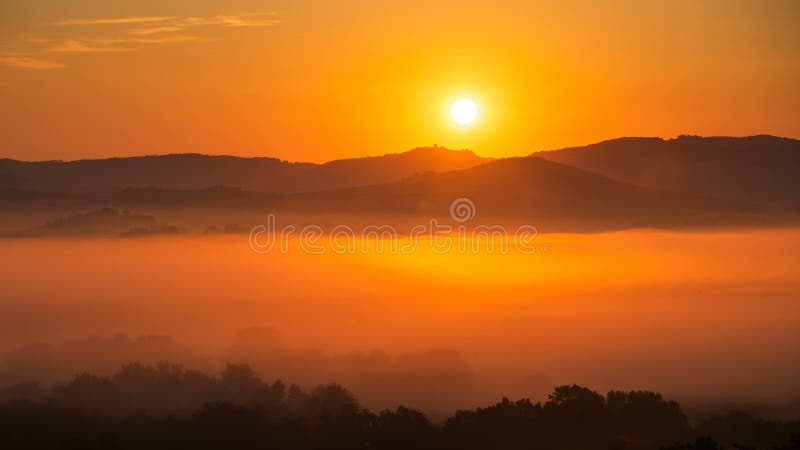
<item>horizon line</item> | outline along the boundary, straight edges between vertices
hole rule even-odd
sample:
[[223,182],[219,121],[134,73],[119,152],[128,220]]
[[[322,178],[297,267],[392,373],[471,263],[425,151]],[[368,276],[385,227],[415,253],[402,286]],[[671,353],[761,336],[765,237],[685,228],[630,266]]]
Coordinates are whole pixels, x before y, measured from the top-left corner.
[[[89,161],[99,161],[117,159],[151,158],[175,156],[184,156],[225,157],[243,159],[271,159],[290,164],[304,164],[323,165],[335,162],[355,159],[378,158],[387,156],[405,154],[417,150],[429,150],[438,149],[453,152],[469,152],[479,158],[490,160],[506,159],[520,156],[511,155],[499,157],[484,156],[469,148],[454,149],[435,144],[412,147],[406,150],[390,152],[381,154],[366,154],[366,155],[337,158],[320,162],[293,160],[284,159],[276,156],[263,155],[247,156],[228,153],[205,153],[188,151],[184,152],[150,153],[101,157],[94,157],[80,158],[68,160],[58,159],[26,160],[7,157],[1,157],[0,161],[7,160],[26,163],[71,163]],[[738,135],[708,135],[680,134],[674,137],[650,136],[620,136],[583,144],[572,145],[556,148],[534,150],[521,156],[530,156],[537,153],[573,149],[615,141],[627,139],[657,139],[663,141],[670,141],[690,137],[705,139],[720,138],[737,138],[741,139],[763,137],[792,140],[800,140],[799,138],[762,133],[760,134]]]

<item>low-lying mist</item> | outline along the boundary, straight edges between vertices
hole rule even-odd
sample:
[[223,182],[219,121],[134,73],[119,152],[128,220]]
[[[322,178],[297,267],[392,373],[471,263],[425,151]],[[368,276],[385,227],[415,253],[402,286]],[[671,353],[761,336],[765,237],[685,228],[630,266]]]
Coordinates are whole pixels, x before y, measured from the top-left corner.
[[51,383],[85,371],[108,375],[130,360],[152,364],[163,359],[201,370],[217,371],[227,363],[249,363],[265,380],[278,378],[305,386],[337,381],[352,391],[366,407],[377,409],[403,404],[437,414],[498,400],[501,396],[542,398],[557,384],[576,383],[604,390],[650,389],[688,404],[788,404],[800,398],[800,230],[775,230],[688,233],[644,230],[596,234],[541,234],[535,239],[549,250],[532,254],[487,252],[438,254],[423,244],[411,254],[364,253],[311,255],[292,245],[290,252],[253,253],[246,235],[151,237],[139,239],[44,239],[4,240],[0,246],[0,384],[29,380]]

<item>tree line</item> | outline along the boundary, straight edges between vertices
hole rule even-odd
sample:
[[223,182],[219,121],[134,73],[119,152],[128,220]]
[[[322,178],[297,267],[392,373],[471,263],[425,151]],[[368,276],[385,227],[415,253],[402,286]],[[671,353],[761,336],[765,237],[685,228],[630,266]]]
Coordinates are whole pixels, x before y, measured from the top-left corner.
[[691,425],[679,404],[651,391],[611,391],[604,396],[578,384],[557,386],[543,403],[525,398],[513,401],[506,398],[490,406],[458,411],[441,423],[433,423],[422,412],[402,406],[376,413],[362,408],[352,394],[338,384],[321,385],[307,391],[281,381],[265,382],[247,365],[229,365],[217,377],[164,362],[154,367],[131,362],[109,378],[85,373],[69,381],[45,389],[33,383],[22,383],[0,390],[0,449],[162,449],[502,449],[593,450],[632,449],[696,450],[739,449],[800,450],[800,421],[768,421],[737,410]]

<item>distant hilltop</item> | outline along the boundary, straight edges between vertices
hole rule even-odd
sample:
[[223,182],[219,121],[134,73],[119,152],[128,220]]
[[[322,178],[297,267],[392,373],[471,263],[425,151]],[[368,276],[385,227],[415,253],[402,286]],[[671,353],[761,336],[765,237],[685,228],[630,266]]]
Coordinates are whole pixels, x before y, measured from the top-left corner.
[[715,197],[720,199],[781,207],[796,210],[800,209],[800,182],[797,175],[800,170],[800,140],[764,135],[741,137],[705,137],[684,135],[674,139],[629,137],[610,140],[582,147],[565,148],[560,150],[534,153],[533,156],[568,165],[623,181],[643,186]]
[[9,213],[34,209],[66,214],[105,207],[167,212],[189,209],[223,211],[226,223],[250,223],[254,213],[324,214],[329,217],[367,217],[376,215],[401,217],[446,215],[454,198],[468,198],[477,206],[482,218],[492,217],[545,226],[552,230],[585,231],[649,227],[678,228],[736,226],[774,226],[800,223],[800,141],[770,136],[732,137],[681,136],[675,139],[627,137],[585,146],[535,153],[527,157],[492,159],[477,157],[472,151],[427,147],[381,156],[337,160],[323,164],[291,163],[271,158],[245,158],[189,154],[59,162],[25,162],[0,159],[0,206]]
[[467,150],[454,151],[435,146],[416,148],[407,152],[386,154],[382,156],[342,159],[320,164],[282,161],[276,158],[262,157],[252,158],[195,154],[190,153],[86,160],[27,162],[9,159],[0,159],[0,188],[76,193],[110,193],[133,187],[153,186],[169,189],[201,189],[216,186],[232,186],[247,190],[268,193],[286,193],[334,189],[392,182],[421,173],[450,171],[474,166],[490,160],[478,156]]

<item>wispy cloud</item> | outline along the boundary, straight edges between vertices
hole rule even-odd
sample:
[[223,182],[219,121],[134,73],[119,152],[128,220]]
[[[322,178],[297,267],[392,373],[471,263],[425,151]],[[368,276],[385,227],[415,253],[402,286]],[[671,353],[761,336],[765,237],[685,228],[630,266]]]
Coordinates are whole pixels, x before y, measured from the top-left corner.
[[157,44],[177,42],[182,42],[199,40],[200,38],[196,36],[177,34],[169,34],[153,36],[148,35],[142,36],[127,36],[119,38],[109,38],[89,39],[84,41],[93,45],[99,45],[103,46],[110,45],[139,44]]
[[101,25],[128,24],[137,24],[163,22],[179,18],[176,16],[156,16],[132,17],[109,18],[101,18],[89,19],[85,18],[81,19],[71,19],[52,23],[52,25],[61,26]]
[[79,40],[68,40],[56,46],[49,48],[48,51],[53,52],[76,53],[95,53],[114,52],[129,51],[132,49],[126,48],[103,46],[98,47]]
[[200,40],[200,38],[196,36],[173,34],[171,35],[167,35],[156,37],[146,37],[122,39],[119,40],[120,43],[131,42],[129,43],[157,44],[181,42],[194,41]]
[[245,14],[202,16],[155,16],[104,18],[87,18],[73,19],[52,23],[59,26],[77,26],[82,27],[98,25],[134,26],[116,32],[125,34],[103,39],[91,38],[76,38],[67,40],[47,50],[54,52],[93,53],[128,51],[133,49],[117,47],[121,45],[142,44],[159,44],[200,40],[197,36],[188,35],[181,33],[191,28],[206,27],[262,27],[271,26],[281,23],[274,12],[258,12]]
[[188,26],[211,25],[217,25],[231,27],[259,27],[276,25],[280,23],[280,20],[276,18],[276,12],[262,12],[260,13],[254,13],[239,15],[220,15],[205,17],[187,17],[181,20]]
[[181,31],[186,27],[172,25],[174,26],[162,26],[146,28],[140,28],[131,30],[131,33],[139,35],[146,35],[166,33],[169,33]]
[[[50,25],[74,30],[90,28],[88,33],[79,35],[65,36],[60,32],[53,36],[28,38],[29,42],[40,48],[36,53],[42,52],[72,54],[96,54],[135,51],[143,46],[194,41],[209,41],[214,39],[208,36],[207,31],[199,28],[220,27],[230,28],[249,27],[269,27],[281,23],[273,11],[226,15],[196,16],[137,16],[94,18],[76,18],[49,23]],[[5,57],[0,53],[0,65],[34,69],[51,69],[67,66],[59,62],[37,59],[17,53],[6,53]]]
[[143,34],[180,31],[190,27],[199,26],[254,27],[272,26],[281,23],[276,17],[276,12],[268,12],[261,12],[231,15],[197,16],[156,16],[134,17],[104,18],[87,18],[71,19],[52,23],[52,25],[63,26],[119,25],[158,24],[158,26],[152,26],[148,28],[135,29],[131,32]]
[[61,68],[66,67],[65,64],[57,62],[38,59],[25,56],[0,56],[0,65],[10,67],[28,69],[34,69],[41,70]]
[[238,15],[220,15],[201,17],[184,17],[174,18],[154,26],[130,29],[130,33],[143,35],[178,32],[194,27],[210,26],[233,27],[262,27],[273,26],[279,24],[280,20],[276,18],[274,12],[263,12]]

